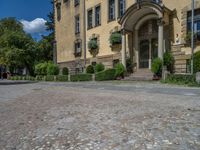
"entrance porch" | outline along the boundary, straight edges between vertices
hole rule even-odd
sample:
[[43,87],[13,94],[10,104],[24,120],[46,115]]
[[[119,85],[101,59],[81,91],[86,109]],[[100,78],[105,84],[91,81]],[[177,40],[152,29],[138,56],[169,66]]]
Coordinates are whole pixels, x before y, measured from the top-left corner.
[[[169,31],[165,31],[164,26],[167,23],[166,18],[169,19],[169,15],[168,17],[167,13],[169,10],[162,6],[162,5],[152,1],[142,1],[142,2],[132,5],[126,12],[119,22],[121,24],[122,32],[122,51],[121,49],[122,63],[125,67],[126,65],[126,58],[129,56],[135,65],[134,71],[138,71],[140,69],[146,69],[150,70],[151,69],[151,65],[153,60],[158,57],[162,59],[163,59],[163,54],[166,48],[166,42],[164,41],[169,40],[165,38],[164,33]],[[169,44],[167,46],[168,47],[171,45]]]

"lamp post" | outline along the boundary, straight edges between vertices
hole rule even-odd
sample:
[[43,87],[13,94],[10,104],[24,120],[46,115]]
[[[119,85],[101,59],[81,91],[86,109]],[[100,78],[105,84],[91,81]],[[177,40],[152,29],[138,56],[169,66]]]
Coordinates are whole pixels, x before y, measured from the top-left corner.
[[194,74],[194,66],[193,68],[194,64],[194,0],[192,0],[192,12],[191,25],[192,23],[191,28],[191,33],[192,31],[191,38],[191,48],[192,52],[191,61],[191,74]]

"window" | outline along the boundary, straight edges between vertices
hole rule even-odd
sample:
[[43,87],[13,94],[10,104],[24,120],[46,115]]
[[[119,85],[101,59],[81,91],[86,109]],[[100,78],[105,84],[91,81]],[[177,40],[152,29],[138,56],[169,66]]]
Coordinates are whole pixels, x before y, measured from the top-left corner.
[[80,16],[78,14],[75,18],[75,32],[76,34],[80,33]]
[[109,10],[108,15],[109,13],[108,17],[109,21],[111,21],[115,19],[115,0],[109,0],[109,5],[108,3],[109,7]]
[[93,10],[91,9],[92,10],[88,10],[88,16],[87,14],[88,18],[88,29],[91,29],[93,26]]
[[57,21],[60,21],[61,19],[61,3],[57,3],[56,5],[57,13]]
[[95,26],[99,26],[101,23],[101,8],[102,7],[98,6],[96,7],[95,8]]
[[[196,9],[194,12],[194,27],[195,39],[199,41],[200,41],[200,9]],[[191,31],[192,25],[191,19],[192,21],[192,13],[190,10],[187,15],[187,29],[188,35]]]
[[79,5],[80,4],[80,0],[74,0],[74,5],[75,7]]
[[80,57],[81,55],[81,42],[76,42],[75,45],[75,52],[74,53],[75,57]]
[[126,7],[125,9],[125,0],[119,0],[118,7],[119,7],[118,10],[118,16],[121,17],[124,15]]

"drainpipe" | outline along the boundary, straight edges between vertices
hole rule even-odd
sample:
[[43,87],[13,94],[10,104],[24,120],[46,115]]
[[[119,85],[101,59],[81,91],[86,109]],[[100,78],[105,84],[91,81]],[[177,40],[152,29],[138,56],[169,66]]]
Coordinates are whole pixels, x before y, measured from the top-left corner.
[[84,69],[86,66],[86,1],[84,0],[84,9],[83,18],[84,26],[83,24],[84,32],[84,41],[83,39],[84,45]]
[[191,32],[192,30],[191,39],[191,49],[192,53],[191,60],[191,74],[194,74],[194,68],[193,70],[194,62],[194,0],[192,0],[192,19],[191,17],[192,21],[191,19],[192,23]]

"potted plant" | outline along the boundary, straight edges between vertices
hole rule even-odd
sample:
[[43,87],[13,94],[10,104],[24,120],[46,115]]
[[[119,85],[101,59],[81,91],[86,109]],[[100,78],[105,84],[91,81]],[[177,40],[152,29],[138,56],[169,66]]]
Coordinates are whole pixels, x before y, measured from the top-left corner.
[[160,58],[156,58],[155,60],[154,58],[151,69],[154,74],[153,79],[154,80],[160,80],[160,79],[162,76],[162,68],[163,64],[162,66],[163,63],[161,59]]
[[97,42],[97,38],[92,38],[94,39],[90,39],[90,41],[88,43],[88,48],[90,53],[93,57],[97,57],[95,56],[99,53],[98,52],[99,47]]
[[121,49],[122,37],[120,32],[114,32],[112,33],[111,34],[109,39],[110,43],[110,46],[113,52],[114,51],[120,51]]

